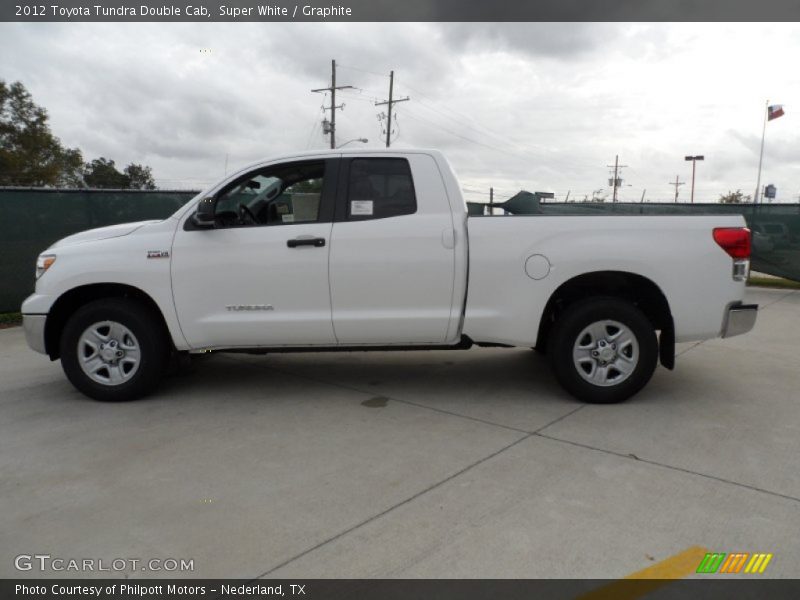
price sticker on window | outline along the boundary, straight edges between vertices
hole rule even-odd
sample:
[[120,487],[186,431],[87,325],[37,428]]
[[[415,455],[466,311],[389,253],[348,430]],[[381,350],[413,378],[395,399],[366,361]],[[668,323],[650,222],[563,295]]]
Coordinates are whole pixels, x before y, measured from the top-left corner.
[[350,212],[351,216],[373,216],[373,200],[358,200],[356,201],[351,201],[351,205]]

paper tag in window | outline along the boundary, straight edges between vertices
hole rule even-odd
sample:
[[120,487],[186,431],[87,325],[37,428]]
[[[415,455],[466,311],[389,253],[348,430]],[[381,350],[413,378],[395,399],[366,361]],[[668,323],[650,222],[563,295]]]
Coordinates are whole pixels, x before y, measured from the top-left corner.
[[281,214],[282,220],[282,222],[286,223],[289,222],[294,222],[294,214],[283,214],[282,216]]
[[351,201],[350,215],[354,216],[369,216],[373,215],[373,200],[359,200],[357,201]]

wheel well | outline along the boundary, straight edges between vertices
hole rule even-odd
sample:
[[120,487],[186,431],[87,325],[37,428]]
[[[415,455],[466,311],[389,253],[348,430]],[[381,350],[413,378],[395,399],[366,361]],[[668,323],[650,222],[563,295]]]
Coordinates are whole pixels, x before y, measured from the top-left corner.
[[48,313],[45,328],[45,349],[52,361],[60,358],[60,344],[61,336],[67,321],[76,310],[89,302],[104,298],[119,297],[135,299],[150,309],[157,318],[167,337],[171,340],[165,319],[160,309],[156,303],[147,293],[131,285],[112,283],[99,283],[86,285],[71,289],[58,298]]
[[[654,329],[662,331],[663,342],[673,339],[673,320],[667,299],[657,285],[648,278],[631,273],[618,271],[604,271],[584,274],[569,280],[556,289],[548,301],[543,312],[537,337],[536,349],[546,350],[547,341],[553,325],[562,311],[573,303],[591,296],[611,296],[621,298],[634,304],[642,311],[653,325]],[[661,360],[669,369],[673,358],[667,356],[670,350],[662,343]]]

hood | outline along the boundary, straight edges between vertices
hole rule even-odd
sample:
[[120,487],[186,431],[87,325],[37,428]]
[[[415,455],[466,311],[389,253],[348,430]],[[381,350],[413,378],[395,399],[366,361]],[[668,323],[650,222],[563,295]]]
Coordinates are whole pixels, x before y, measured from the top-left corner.
[[124,236],[130,234],[148,224],[160,222],[156,220],[150,220],[140,222],[120,224],[97,228],[77,233],[61,239],[51,246],[51,248],[88,242]]

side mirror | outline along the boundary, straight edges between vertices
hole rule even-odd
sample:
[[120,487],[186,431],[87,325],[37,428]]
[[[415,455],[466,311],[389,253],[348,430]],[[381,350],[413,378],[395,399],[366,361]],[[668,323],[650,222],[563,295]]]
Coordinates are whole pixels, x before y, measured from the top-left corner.
[[192,217],[192,221],[194,225],[200,228],[213,228],[215,225],[215,199],[210,196],[200,200]]

